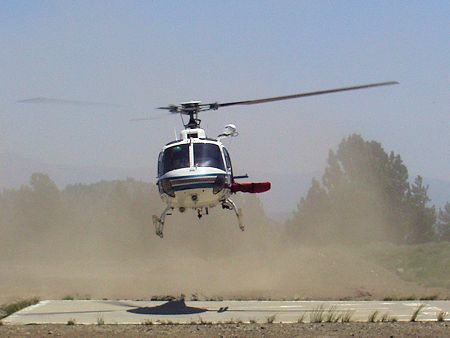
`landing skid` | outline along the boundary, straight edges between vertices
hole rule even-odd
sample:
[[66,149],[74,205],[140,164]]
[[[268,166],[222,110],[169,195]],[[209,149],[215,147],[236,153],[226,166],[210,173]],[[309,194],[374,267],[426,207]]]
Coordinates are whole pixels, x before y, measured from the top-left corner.
[[162,213],[160,217],[158,217],[155,215],[153,215],[152,220],[153,218],[153,223],[155,227],[155,232],[158,237],[163,238],[163,234],[165,219],[167,215],[171,215],[169,213],[169,211],[173,209],[172,207],[168,206],[167,206]]
[[[163,238],[163,233],[165,221],[166,216],[171,215],[170,211],[173,210],[173,207],[167,206],[162,213],[160,217],[158,217],[155,215],[152,216],[153,223],[155,227],[155,232],[158,237]],[[242,221],[243,217],[242,209],[238,209],[235,203],[231,199],[227,199],[222,202],[222,208],[234,211],[238,220],[238,225],[242,232],[245,228]],[[203,209],[197,209],[199,220],[203,215]],[[209,212],[208,208],[205,208],[205,213],[207,216]]]
[[246,230],[243,224],[243,216],[242,209],[238,209],[236,205],[232,200],[229,198],[222,202],[222,208],[224,209],[233,210],[235,213],[238,220],[238,225],[241,230],[242,231]]

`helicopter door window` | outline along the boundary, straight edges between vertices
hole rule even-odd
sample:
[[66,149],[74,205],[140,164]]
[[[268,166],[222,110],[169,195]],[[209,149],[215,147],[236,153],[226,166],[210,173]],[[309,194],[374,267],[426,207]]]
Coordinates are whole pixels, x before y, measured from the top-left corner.
[[207,143],[206,144],[198,143],[194,143],[194,164],[198,167],[212,167],[220,169],[225,170],[221,152],[219,147],[215,144],[211,144]]
[[169,148],[165,150],[162,159],[162,170],[164,174],[169,171],[182,168],[186,168],[190,167],[189,156],[189,144],[182,144]]

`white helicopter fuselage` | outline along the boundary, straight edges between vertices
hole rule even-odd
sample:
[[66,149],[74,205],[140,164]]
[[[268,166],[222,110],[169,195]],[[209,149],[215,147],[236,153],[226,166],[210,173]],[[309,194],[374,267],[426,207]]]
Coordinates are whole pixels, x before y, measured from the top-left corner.
[[168,206],[183,211],[188,208],[196,209],[213,207],[224,201],[231,195],[232,171],[231,163],[228,152],[219,140],[206,138],[204,129],[197,128],[181,130],[181,140],[170,142],[161,151],[158,162],[158,185],[161,198]]

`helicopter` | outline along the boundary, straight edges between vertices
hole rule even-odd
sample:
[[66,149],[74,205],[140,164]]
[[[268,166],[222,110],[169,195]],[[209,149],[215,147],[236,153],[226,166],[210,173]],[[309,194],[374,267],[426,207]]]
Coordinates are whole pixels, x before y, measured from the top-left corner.
[[[162,238],[166,217],[175,209],[182,213],[187,209],[196,210],[199,219],[204,215],[208,215],[209,209],[219,205],[224,209],[233,211],[237,218],[239,228],[244,232],[243,216],[242,209],[237,206],[230,197],[238,192],[249,193],[262,193],[271,189],[271,182],[251,182],[239,183],[235,180],[248,178],[248,175],[234,175],[230,155],[222,141],[225,138],[238,136],[237,127],[233,124],[226,125],[223,132],[215,138],[207,137],[205,130],[200,127],[201,121],[197,116],[200,112],[238,105],[250,105],[346,91],[398,84],[397,80],[387,82],[375,83],[281,96],[260,99],[220,103],[203,103],[199,101],[190,101],[158,108],[169,111],[169,114],[180,114],[185,129],[180,131],[180,138],[166,144],[159,154],[158,163],[157,184],[161,199],[167,204],[160,216],[154,214],[152,218],[156,234]],[[190,118],[185,124],[182,115],[186,115]]]
[[[152,218],[156,235],[163,238],[164,227],[167,217],[176,209],[183,214],[188,208],[196,211],[199,219],[205,215],[209,215],[209,209],[220,205],[223,209],[233,211],[237,218],[239,229],[244,231],[243,216],[242,209],[238,207],[230,197],[237,193],[262,193],[271,189],[271,182],[238,182],[237,180],[248,178],[248,175],[234,175],[230,155],[223,143],[224,139],[239,136],[235,124],[227,124],[221,134],[214,138],[207,137],[205,130],[201,128],[201,121],[198,117],[200,112],[238,105],[252,105],[326,94],[399,84],[397,81],[382,82],[351,86],[258,99],[219,103],[203,103],[199,101],[189,101],[174,105],[160,107],[156,109],[168,110],[168,114],[180,114],[184,128],[180,133],[180,137],[166,144],[159,153],[157,171],[157,185],[161,199],[167,205],[159,216],[153,214]],[[20,103],[87,105],[95,106],[100,105],[112,105],[107,103],[37,97],[18,101]],[[146,120],[151,120],[155,118],[140,118],[133,121]],[[189,116],[188,122],[184,122],[183,116]]]

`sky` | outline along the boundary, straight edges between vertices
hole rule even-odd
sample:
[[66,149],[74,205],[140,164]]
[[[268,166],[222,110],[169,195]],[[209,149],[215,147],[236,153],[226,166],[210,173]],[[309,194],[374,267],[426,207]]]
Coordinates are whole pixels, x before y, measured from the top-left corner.
[[[270,174],[293,174],[306,175],[323,172],[329,148],[335,149],[342,138],[357,132],[366,139],[381,142],[385,149],[401,155],[412,176],[418,175],[450,181],[450,1],[236,1],[0,1],[0,153],[12,153],[42,162],[60,165],[121,167],[126,168],[149,167],[149,180],[156,176],[156,160],[161,147],[174,138],[174,131],[183,128],[177,116],[146,122],[129,122],[131,118],[150,117],[160,114],[156,107],[194,99],[206,102],[223,102],[259,98],[375,82],[397,80],[400,85],[251,106],[231,107],[205,113],[200,116],[209,136],[217,136],[228,123],[236,123],[240,136],[227,142],[236,173],[245,173],[270,180]],[[41,96],[56,98],[109,102],[116,105],[87,107],[20,104],[17,100]]]

